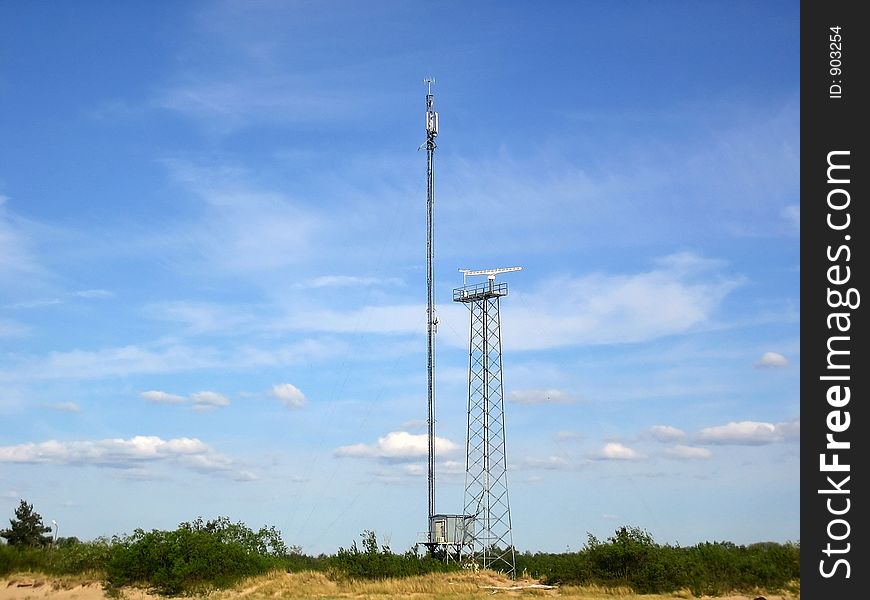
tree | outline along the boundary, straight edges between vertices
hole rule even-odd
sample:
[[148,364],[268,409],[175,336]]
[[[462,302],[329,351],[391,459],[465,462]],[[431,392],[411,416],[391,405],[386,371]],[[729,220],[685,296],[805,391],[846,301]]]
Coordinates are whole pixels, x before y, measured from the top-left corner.
[[15,518],[10,520],[10,529],[0,530],[0,537],[5,538],[10,546],[21,548],[44,546],[51,544],[51,537],[43,534],[49,533],[52,528],[43,524],[41,515],[35,512],[32,505],[21,499],[19,506],[15,510]]

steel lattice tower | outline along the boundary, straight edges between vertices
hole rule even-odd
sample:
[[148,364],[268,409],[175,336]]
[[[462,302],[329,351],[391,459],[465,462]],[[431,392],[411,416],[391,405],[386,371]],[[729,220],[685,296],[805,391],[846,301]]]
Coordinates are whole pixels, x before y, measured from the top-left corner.
[[502,355],[500,328],[500,298],[507,295],[507,283],[495,283],[495,274],[519,270],[519,267],[481,271],[462,270],[465,276],[486,275],[488,279],[485,284],[467,285],[454,290],[454,301],[465,303],[470,309],[469,373],[468,382],[467,446],[464,514],[472,519],[467,541],[472,560],[482,567],[506,572],[515,577],[515,555],[513,546],[507,476]]

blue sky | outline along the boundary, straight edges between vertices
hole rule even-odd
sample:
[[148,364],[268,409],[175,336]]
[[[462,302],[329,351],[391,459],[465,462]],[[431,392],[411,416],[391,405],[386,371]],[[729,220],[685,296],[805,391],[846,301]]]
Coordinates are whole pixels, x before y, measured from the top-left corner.
[[25,498],[64,534],[87,539],[221,515],[255,526],[273,524],[307,553],[332,552],[370,528],[401,551],[426,527],[425,160],[425,77],[433,75],[440,122],[436,191],[438,512],[459,512],[462,505],[468,323],[467,309],[450,301],[461,268],[525,267],[504,277],[511,290],[502,307],[509,476],[515,545],[522,551],[579,549],[589,532],[604,538],[624,523],[644,527],[661,543],[799,541],[799,6],[797,2],[90,2],[5,2],[0,10],[0,509]]

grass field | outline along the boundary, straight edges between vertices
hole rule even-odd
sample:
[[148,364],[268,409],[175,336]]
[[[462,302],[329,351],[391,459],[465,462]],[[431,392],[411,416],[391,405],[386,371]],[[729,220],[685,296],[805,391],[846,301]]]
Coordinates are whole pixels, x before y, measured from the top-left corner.
[[[321,572],[308,571],[299,573],[275,572],[246,580],[233,589],[209,592],[208,599],[213,600],[245,599],[250,600],[285,598],[350,599],[354,600],[398,598],[410,600],[451,600],[500,597],[509,598],[560,598],[569,600],[690,600],[696,597],[688,592],[666,595],[639,595],[623,589],[565,586],[548,588],[533,580],[512,580],[500,574],[491,572],[443,574],[435,574],[397,579],[358,581],[346,579],[333,579]],[[54,599],[101,600],[109,597],[98,580],[81,576],[71,577],[50,577],[33,573],[10,575],[0,579],[0,600]],[[760,596],[770,600],[800,600],[799,585],[794,590],[772,593],[761,591],[748,595],[719,596],[719,600],[753,600]],[[144,590],[127,588],[120,591],[120,597],[130,600],[152,600],[159,597]]]

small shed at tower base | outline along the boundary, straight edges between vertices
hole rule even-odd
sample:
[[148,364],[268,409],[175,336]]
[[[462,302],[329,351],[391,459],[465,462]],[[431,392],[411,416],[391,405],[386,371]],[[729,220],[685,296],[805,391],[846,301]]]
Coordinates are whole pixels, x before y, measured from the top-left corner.
[[450,514],[436,514],[429,517],[429,530],[423,543],[431,550],[441,549],[447,550],[448,554],[461,553],[463,547],[470,547],[474,539],[474,516],[470,515]]

